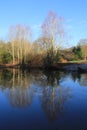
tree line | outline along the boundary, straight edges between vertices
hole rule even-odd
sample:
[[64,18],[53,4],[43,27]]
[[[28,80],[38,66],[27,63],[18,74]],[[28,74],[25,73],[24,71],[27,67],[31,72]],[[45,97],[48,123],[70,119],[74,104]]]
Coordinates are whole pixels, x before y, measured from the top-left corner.
[[[37,40],[33,41],[32,40],[32,32],[30,27],[25,25],[18,24],[14,26],[11,26],[9,32],[9,42],[6,42],[1,40],[0,43],[0,63],[7,64],[7,63],[12,64],[19,64],[23,66],[23,65],[27,64],[31,66],[43,66],[43,65],[47,66],[55,64],[59,62],[61,62],[61,60],[63,57],[61,53],[61,49],[65,41],[66,35],[66,33],[64,25],[64,18],[58,15],[52,11],[50,11],[42,24],[41,29],[41,35]],[[79,55],[74,58],[78,59],[82,58],[82,54],[80,46],[79,45],[79,49],[73,48],[72,51],[73,55]]]

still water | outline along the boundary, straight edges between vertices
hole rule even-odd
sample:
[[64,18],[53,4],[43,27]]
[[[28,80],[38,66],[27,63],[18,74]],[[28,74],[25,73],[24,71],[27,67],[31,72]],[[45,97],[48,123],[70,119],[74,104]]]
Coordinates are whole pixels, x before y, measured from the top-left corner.
[[4,70],[0,70],[0,130],[72,130],[70,129],[77,130],[81,130],[79,129],[87,130],[87,75],[86,73],[80,74],[77,72],[69,72],[65,73],[65,72],[54,71],[50,72],[44,71],[28,71],[21,72],[23,71],[12,69],[13,70],[8,70],[2,69]]

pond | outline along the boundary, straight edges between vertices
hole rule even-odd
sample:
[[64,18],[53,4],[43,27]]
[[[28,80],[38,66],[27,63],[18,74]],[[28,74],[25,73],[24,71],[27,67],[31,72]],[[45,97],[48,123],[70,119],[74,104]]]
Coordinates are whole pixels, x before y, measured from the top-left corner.
[[83,130],[87,129],[87,74],[85,73],[71,72],[49,71],[40,71],[36,70],[32,71],[22,71],[18,69],[3,69],[1,70],[0,71],[0,130],[69,130],[67,129],[72,130],[70,129],[77,130],[83,129]]

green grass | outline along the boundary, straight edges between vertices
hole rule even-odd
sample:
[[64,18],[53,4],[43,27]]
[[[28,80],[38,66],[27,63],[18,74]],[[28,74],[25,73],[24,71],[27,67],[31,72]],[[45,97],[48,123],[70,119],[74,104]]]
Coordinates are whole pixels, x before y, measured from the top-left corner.
[[76,60],[74,61],[68,61],[68,63],[87,63],[87,60],[77,60],[79,61]]

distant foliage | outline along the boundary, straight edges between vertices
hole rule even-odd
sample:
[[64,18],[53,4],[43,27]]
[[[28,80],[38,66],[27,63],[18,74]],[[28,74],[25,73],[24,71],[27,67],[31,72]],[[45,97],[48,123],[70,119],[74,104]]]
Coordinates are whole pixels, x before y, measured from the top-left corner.
[[78,43],[79,46],[80,44],[82,51],[84,61],[85,60],[87,60],[87,39],[81,39]]
[[80,46],[76,46],[78,47],[74,47],[72,50],[73,54],[74,52],[74,56],[73,60],[78,60],[82,59],[82,50]]

